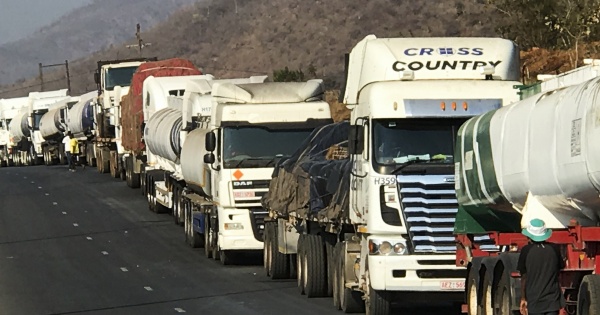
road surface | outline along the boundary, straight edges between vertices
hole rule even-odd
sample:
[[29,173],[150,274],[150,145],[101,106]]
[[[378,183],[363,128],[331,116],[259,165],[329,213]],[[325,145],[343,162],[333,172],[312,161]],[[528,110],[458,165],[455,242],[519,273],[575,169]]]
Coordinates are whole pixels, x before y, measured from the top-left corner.
[[[170,215],[151,213],[139,189],[134,190],[127,187],[124,182],[96,172],[95,168],[68,172],[66,166],[0,168],[0,314],[223,314],[342,314],[333,308],[330,298],[310,299],[298,294],[294,280],[273,281],[266,277],[261,266],[261,255],[246,256],[244,265],[223,266],[216,261],[205,258],[201,250],[193,250],[185,244],[182,228],[174,224]],[[449,304],[436,307],[420,308],[411,307],[397,310],[397,314],[458,314]]]

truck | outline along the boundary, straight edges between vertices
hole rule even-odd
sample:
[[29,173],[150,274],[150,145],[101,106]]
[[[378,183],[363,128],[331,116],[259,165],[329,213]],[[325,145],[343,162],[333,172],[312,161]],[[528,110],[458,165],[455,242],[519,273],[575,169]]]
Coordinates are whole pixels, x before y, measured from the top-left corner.
[[[456,265],[466,270],[466,303],[464,311],[470,314],[512,314],[519,311],[521,279],[516,268],[520,251],[529,241],[520,231],[534,218],[543,220],[553,232],[548,242],[557,244],[566,266],[559,274],[559,282],[567,304],[561,314],[598,314],[600,310],[600,265],[598,261],[600,244],[600,200],[599,195],[600,185],[598,155],[600,151],[597,141],[599,135],[597,95],[600,91],[600,78],[596,77],[581,83],[536,94],[514,104],[470,119],[460,127],[456,141],[456,194],[459,206],[454,228],[457,244]],[[487,235],[492,244],[483,244],[477,239]]]
[[[145,116],[153,113],[153,108],[161,109],[167,106],[168,96],[182,96],[185,89],[185,82],[190,78],[182,78],[186,76],[197,78],[203,73],[190,61],[184,59],[174,58],[171,59],[145,63],[139,67],[133,75],[129,92],[123,98],[121,103],[122,151],[118,152],[119,160],[127,185],[132,188],[140,188],[140,174],[142,166],[146,161],[146,152],[143,131],[146,123]],[[152,109],[151,113],[146,112]]]
[[35,165],[42,164],[43,160],[43,153],[42,144],[44,141],[41,134],[40,125],[41,118],[49,111],[50,106],[56,103],[71,98],[67,94],[67,89],[43,92],[30,92],[28,98],[26,106],[22,107],[9,124],[9,132],[12,139],[12,158],[16,165]]
[[346,85],[342,102],[352,110],[347,126],[340,122],[312,135],[288,161],[282,162],[274,173],[262,206],[269,212],[265,233],[264,264],[268,275],[273,278],[297,278],[298,291],[310,297],[333,296],[333,305],[347,313],[365,311],[369,314],[391,314],[392,303],[444,301],[459,303],[463,299],[465,270],[455,265],[456,247],[453,228],[458,205],[454,192],[454,139],[460,125],[469,118],[509,104],[518,100],[519,70],[519,50],[513,42],[496,38],[379,38],[371,34],[359,42],[346,58]]
[[57,102],[49,107],[48,111],[40,118],[39,125],[40,136],[43,140],[41,143],[41,149],[44,165],[49,166],[57,164],[66,164],[67,160],[66,158],[64,145],[62,141],[68,129],[67,122],[68,116],[68,112],[80,99],[80,97],[68,97]]
[[[86,150],[88,144],[92,142],[95,134],[95,126],[94,105],[97,99],[97,91],[92,91],[78,97],[79,101],[68,108],[66,118],[66,127],[78,141],[80,155],[79,156],[80,162],[89,165],[93,165],[93,160],[95,156],[87,154],[91,151]],[[63,155],[64,150],[59,150],[59,163],[63,164],[65,163]]]
[[[261,252],[266,211],[261,208],[260,200],[267,190],[274,165],[280,159],[292,154],[297,144],[318,126],[331,122],[329,106],[322,100],[323,90],[322,80],[310,80],[306,82],[264,82],[265,76],[239,80],[201,80],[189,82],[181,102],[180,111],[167,108],[155,112],[147,122],[144,134],[148,150],[156,156],[171,161],[180,161],[173,166],[180,169],[180,173],[153,169],[145,169],[142,186],[148,197],[150,207],[176,207],[183,214],[184,230],[187,243],[193,247],[203,246],[205,255],[226,264],[234,263],[238,258],[236,254],[246,252]],[[149,154],[148,167],[156,159]],[[182,138],[177,139],[178,131]]]
[[137,58],[133,59],[129,59],[98,61],[96,70],[94,74],[94,79],[97,86],[97,96],[92,105],[94,116],[95,125],[92,138],[81,145],[87,157],[87,162],[92,166],[96,166],[100,173],[110,173],[114,177],[120,177],[121,172],[118,157],[118,153],[123,151],[121,143],[122,128],[120,122],[121,108],[120,106],[121,98],[128,93],[129,88],[133,74],[141,64],[150,61],[155,61],[157,58]]
[[10,136],[9,125],[11,121],[22,107],[26,106],[28,102],[28,97],[18,97],[20,98],[0,99],[0,167],[13,166],[14,164],[12,157],[12,149],[14,145]]

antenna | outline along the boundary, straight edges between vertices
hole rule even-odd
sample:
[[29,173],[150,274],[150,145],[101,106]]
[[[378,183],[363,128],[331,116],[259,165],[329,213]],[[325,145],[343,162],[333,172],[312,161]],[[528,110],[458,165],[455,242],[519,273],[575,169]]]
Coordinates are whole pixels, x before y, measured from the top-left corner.
[[143,49],[148,46],[151,46],[151,43],[144,43],[144,42],[141,36],[141,27],[139,23],[136,26],[136,36],[138,43],[136,44],[130,45],[126,45],[127,48],[138,48],[139,50],[139,56],[142,57],[143,57]]

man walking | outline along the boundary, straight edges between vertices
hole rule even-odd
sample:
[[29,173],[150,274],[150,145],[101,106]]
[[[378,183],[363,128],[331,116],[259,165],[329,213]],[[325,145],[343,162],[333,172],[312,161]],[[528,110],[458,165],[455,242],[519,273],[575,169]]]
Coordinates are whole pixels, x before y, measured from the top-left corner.
[[564,262],[561,256],[559,248],[556,245],[546,242],[553,232],[546,228],[544,220],[538,219],[532,219],[522,233],[529,238],[530,243],[523,248],[519,257],[517,268],[521,275],[521,296],[520,311],[522,315],[558,315],[560,310],[565,304],[558,277],[560,269],[564,268]]
[[63,138],[62,143],[64,147],[65,153],[67,160],[69,168],[69,171],[74,171],[73,156],[72,158],[71,151],[71,137],[72,135],[70,131],[69,131],[65,137]]

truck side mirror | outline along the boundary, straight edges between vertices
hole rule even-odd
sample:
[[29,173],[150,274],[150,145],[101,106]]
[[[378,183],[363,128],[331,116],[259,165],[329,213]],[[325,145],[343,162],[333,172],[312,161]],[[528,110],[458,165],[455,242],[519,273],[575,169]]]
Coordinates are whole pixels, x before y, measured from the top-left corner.
[[204,155],[204,162],[205,164],[209,164],[211,165],[215,163],[215,155],[212,153],[208,153]]
[[364,125],[350,125],[349,136],[348,148],[349,154],[362,154],[364,147]]
[[96,84],[100,84],[100,74],[97,70],[95,73],[94,71],[94,80]]
[[214,132],[210,132],[206,134],[205,139],[205,147],[208,152],[212,152],[215,151],[216,147],[216,137]]

